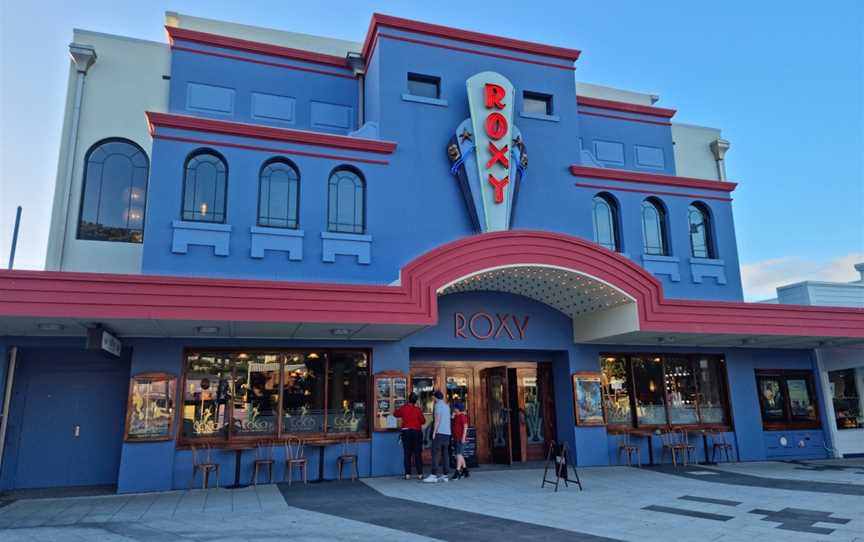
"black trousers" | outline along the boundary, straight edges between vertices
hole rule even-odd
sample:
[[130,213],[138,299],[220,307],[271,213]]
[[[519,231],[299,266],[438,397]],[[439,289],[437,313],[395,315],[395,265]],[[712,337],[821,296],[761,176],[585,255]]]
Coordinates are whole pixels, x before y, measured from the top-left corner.
[[413,457],[417,475],[423,475],[422,450],[422,432],[418,430],[406,429],[401,431],[401,435],[404,455],[404,470],[407,475],[411,475],[411,462]]

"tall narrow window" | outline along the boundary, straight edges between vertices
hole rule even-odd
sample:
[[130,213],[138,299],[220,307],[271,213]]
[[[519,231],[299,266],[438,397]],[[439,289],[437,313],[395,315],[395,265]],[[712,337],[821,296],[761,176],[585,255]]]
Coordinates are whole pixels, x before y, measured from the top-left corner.
[[644,253],[648,255],[668,255],[668,245],[666,237],[666,214],[663,205],[655,198],[650,198],[642,201],[642,222]]
[[365,232],[365,182],[359,172],[345,165],[334,170],[330,175],[328,189],[328,231],[333,232],[354,233],[361,234]]
[[713,248],[713,240],[711,236],[710,217],[708,210],[702,203],[695,202],[688,206],[688,212],[689,232],[692,256],[696,258],[708,258],[712,259],[716,257]]
[[609,194],[598,194],[593,199],[593,223],[594,239],[597,244],[614,251],[620,251],[620,246],[618,230],[618,210],[615,202]]
[[217,152],[210,150],[199,150],[191,154],[186,161],[183,192],[183,202],[182,219],[189,221],[224,223],[226,219],[227,163]]
[[275,158],[265,162],[260,172],[259,185],[258,225],[267,227],[284,228],[298,228],[299,200],[299,175],[295,167],[285,159]]
[[86,153],[85,164],[77,239],[140,243],[143,239],[143,232],[149,164],[146,154],[139,146],[128,140],[112,138],[98,142]]

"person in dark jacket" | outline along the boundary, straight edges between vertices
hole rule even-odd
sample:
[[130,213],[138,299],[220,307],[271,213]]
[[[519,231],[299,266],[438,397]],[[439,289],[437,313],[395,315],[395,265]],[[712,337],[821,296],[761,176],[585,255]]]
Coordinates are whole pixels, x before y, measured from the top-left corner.
[[417,406],[418,396],[413,392],[409,395],[408,402],[395,410],[394,416],[402,419],[401,438],[403,447],[405,479],[409,480],[411,476],[411,461],[413,457],[418,481],[423,478],[422,449],[422,427],[425,422],[425,417],[421,408]]

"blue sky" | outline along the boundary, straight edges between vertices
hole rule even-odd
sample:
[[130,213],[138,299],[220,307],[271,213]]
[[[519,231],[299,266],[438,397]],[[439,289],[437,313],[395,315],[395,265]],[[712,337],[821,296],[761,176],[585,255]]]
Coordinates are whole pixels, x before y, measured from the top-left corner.
[[317,2],[285,0],[263,1],[162,1],[82,0],[50,3],[0,0],[0,263],[6,265],[16,204],[25,206],[16,268],[39,269],[43,266],[56,170],[68,65],[66,49],[74,27],[164,42],[164,11],[169,10],[199,16],[361,41],[374,11],[527,40],[582,49],[576,72],[578,80],[660,94],[659,105],[678,109],[675,121],[720,127],[733,146],[726,158],[729,179],[739,182],[734,204],[738,244],[749,299],[771,297],[774,285],[800,279],[853,280],[852,263],[864,259],[864,3],[852,1],[812,2],[783,1],[758,2],[731,0],[725,2],[655,1],[466,2],[384,1]]

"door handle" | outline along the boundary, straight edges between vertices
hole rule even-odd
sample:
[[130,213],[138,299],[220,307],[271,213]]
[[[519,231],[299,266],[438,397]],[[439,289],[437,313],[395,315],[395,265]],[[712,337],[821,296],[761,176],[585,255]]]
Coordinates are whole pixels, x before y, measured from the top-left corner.
[[73,428],[73,437],[75,438],[79,438],[80,434],[80,425],[75,424]]

